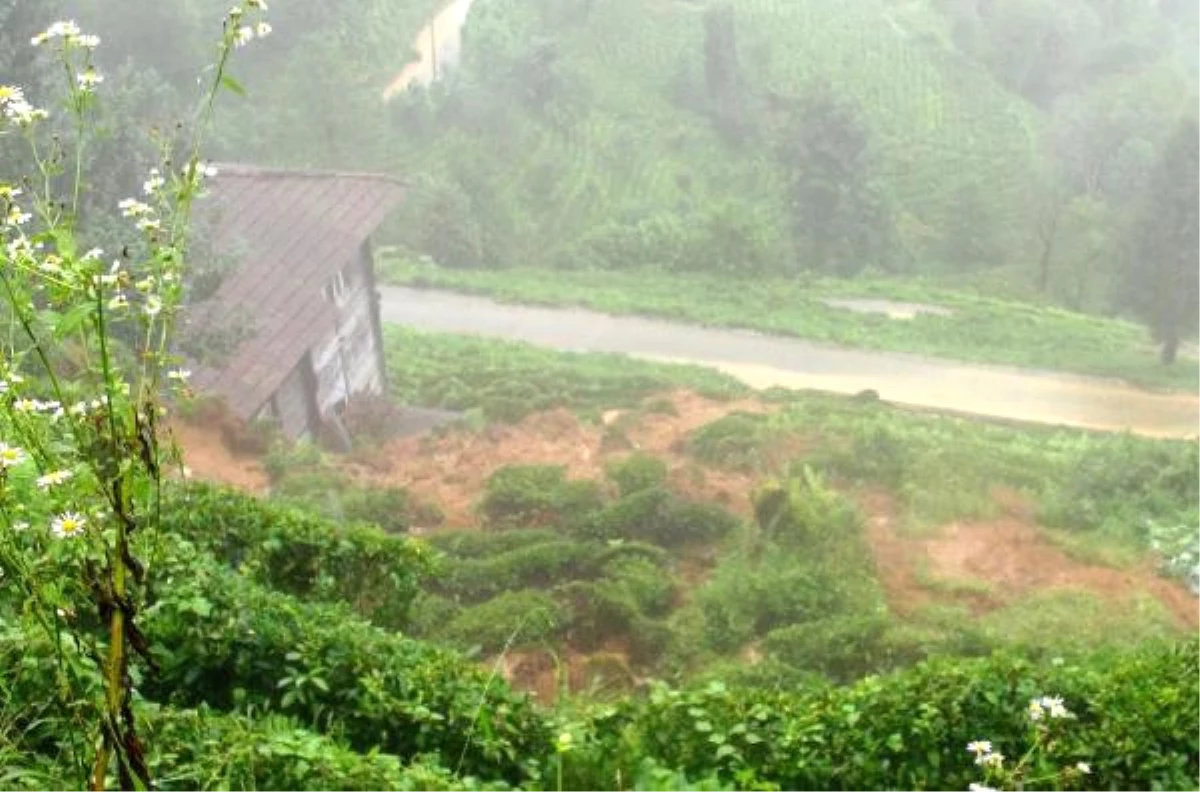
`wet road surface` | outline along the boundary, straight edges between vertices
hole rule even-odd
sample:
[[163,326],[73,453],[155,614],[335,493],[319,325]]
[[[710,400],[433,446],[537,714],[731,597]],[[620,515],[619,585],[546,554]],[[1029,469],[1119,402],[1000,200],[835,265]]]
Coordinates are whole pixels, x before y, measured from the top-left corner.
[[382,320],[422,330],[470,334],[522,341],[559,350],[623,353],[645,359],[705,365],[726,372],[753,387],[807,388],[851,394],[872,388],[886,401],[1006,419],[1114,431],[1126,430],[1150,436],[1189,438],[1196,436],[1200,402],[1195,394],[1148,392],[1117,381],[1075,375],[951,361],[908,354],[858,350],[742,330],[709,328],[634,316],[616,316],[580,309],[535,307],[499,303],[486,298],[443,291],[380,286]]

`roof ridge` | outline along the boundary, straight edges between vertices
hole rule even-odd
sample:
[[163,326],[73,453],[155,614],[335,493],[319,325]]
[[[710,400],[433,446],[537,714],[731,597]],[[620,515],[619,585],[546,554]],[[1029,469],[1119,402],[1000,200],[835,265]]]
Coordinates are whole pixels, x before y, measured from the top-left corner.
[[215,178],[229,176],[275,178],[314,178],[329,179],[333,178],[381,181],[405,187],[410,186],[408,182],[400,178],[382,173],[363,171],[345,171],[314,169],[295,169],[230,162],[210,162],[216,170]]

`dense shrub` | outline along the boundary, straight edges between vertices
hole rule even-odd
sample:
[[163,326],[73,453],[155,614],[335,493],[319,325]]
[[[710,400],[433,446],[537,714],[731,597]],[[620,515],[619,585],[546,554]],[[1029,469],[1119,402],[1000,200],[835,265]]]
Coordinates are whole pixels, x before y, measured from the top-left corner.
[[689,501],[679,497],[660,487],[637,491],[608,506],[592,516],[581,530],[591,537],[599,540],[630,539],[648,542],[670,547],[691,543],[712,541],[727,535],[738,523],[738,519],[720,507]]
[[429,638],[449,624],[462,612],[463,606],[448,597],[423,591],[417,596],[412,604],[407,633],[418,638]]
[[693,777],[713,773],[741,788],[828,789],[963,789],[983,776],[963,747],[968,739],[987,739],[1008,756],[1019,756],[1029,744],[1028,701],[1040,695],[1060,695],[1078,718],[1066,722],[1054,755],[1063,766],[1086,760],[1093,773],[1080,779],[1087,789],[1194,788],[1200,771],[1195,725],[1200,716],[1200,665],[1195,641],[1176,646],[1160,645],[1129,655],[1094,655],[1078,662],[1037,665],[1008,654],[973,660],[934,660],[885,677],[869,677],[849,687],[805,687],[780,690],[729,688],[720,683],[684,691],[657,688],[646,698],[630,700],[596,715],[589,724],[587,743],[579,745],[568,766],[574,788],[593,788],[620,773],[628,777],[645,758]]
[[1085,530],[1097,528],[1111,521],[1132,521],[1141,524],[1147,520],[1175,518],[1181,510],[1194,507],[1200,497],[1200,446],[1193,442],[1174,443],[1126,436],[1110,439],[1106,442],[1087,445],[1071,465],[1064,481],[1048,498],[1043,515],[1050,523]]
[[925,647],[908,634],[894,629],[894,622],[886,612],[869,614],[853,614],[782,627],[768,633],[763,642],[763,649],[783,662],[802,670],[819,673],[836,682],[851,682],[867,675],[910,665],[926,656]]
[[788,546],[807,547],[840,543],[848,535],[852,536],[861,532],[860,519],[852,504],[825,484],[821,477],[810,468],[802,467],[797,476],[791,477],[784,482],[770,481],[759,488],[754,495],[755,519],[766,539]]
[[550,740],[545,727],[524,697],[514,696],[503,683],[488,679],[482,670],[446,651],[367,625],[342,607],[308,604],[256,585],[180,545],[172,553],[158,601],[144,612],[143,625],[162,670],[143,685],[146,697],[176,706],[193,707],[204,703],[220,709],[249,706],[277,711],[324,731],[339,733],[359,752],[378,748],[404,757],[422,753],[437,754],[445,764],[482,777],[518,781]]
[[461,559],[484,558],[536,545],[555,542],[561,538],[561,533],[552,529],[514,529],[501,532],[460,531],[450,531],[432,534],[427,538],[427,542],[436,549],[448,555]]
[[212,553],[228,565],[249,574],[264,585],[308,600],[346,602],[362,615],[381,626],[399,628],[405,625],[409,607],[422,579],[430,572],[431,555],[420,541],[385,534],[374,526],[362,524],[337,525],[305,512],[261,500],[230,490],[202,484],[169,489],[163,505],[163,525]]
[[443,564],[442,574],[430,588],[464,602],[479,602],[507,591],[525,588],[546,588],[566,580],[591,577],[595,575],[594,561],[600,548],[594,545],[567,539],[557,540],[523,547],[488,557],[467,559],[447,559]]
[[814,457],[813,464],[837,476],[857,482],[877,483],[893,489],[899,488],[904,482],[908,468],[911,464],[911,452],[898,432],[885,425],[876,425],[854,436],[846,443],[821,449]]
[[608,581],[573,581],[562,586],[557,593],[570,615],[570,628],[567,636],[573,645],[585,651],[592,651],[600,647],[606,639],[626,634],[634,620],[640,615],[636,604],[626,591]]
[[510,645],[517,646],[553,642],[568,619],[555,598],[543,592],[531,590],[505,592],[485,602],[461,610],[455,618],[435,634],[437,638],[463,650],[478,649],[486,653],[497,652]]
[[634,662],[644,664],[653,664],[661,655],[671,640],[670,629],[659,620],[646,615],[632,592],[620,580],[602,579],[591,582],[575,581],[562,586],[557,593],[571,616],[567,636],[573,647],[592,652],[603,647],[610,638],[624,641]]
[[624,458],[611,462],[606,467],[606,474],[617,486],[620,497],[624,497],[637,492],[662,486],[667,478],[667,466],[662,460],[643,452],[636,452]]
[[[845,615],[878,613],[885,607],[870,552],[865,543],[857,514],[845,499],[825,487],[816,475],[808,472],[800,478],[767,483],[756,493],[754,506],[759,532],[754,540],[723,560],[710,580],[693,595],[690,627],[681,633],[682,640],[701,644],[681,647],[685,652],[709,649],[719,652],[733,651],[781,627],[804,624]],[[813,657],[807,664],[820,669],[822,662]],[[825,664],[830,667],[837,665],[836,657]]]
[[[446,792],[485,790],[496,792],[510,787],[502,782],[480,782],[430,763],[410,764],[399,756],[353,748],[335,734],[318,732],[299,724],[330,724],[338,716],[323,712],[317,719],[295,719],[283,714],[249,715],[224,712],[201,703],[196,707],[175,707],[140,699],[133,702],[149,766],[159,784],[181,788],[222,788],[284,792],[296,790],[395,790]],[[0,787],[10,790],[61,790],[77,787],[87,768],[78,766],[78,748],[86,738],[72,717],[54,712],[59,673],[72,673],[93,691],[99,690],[96,666],[66,637],[58,648],[41,629],[26,630],[0,607],[0,763]],[[252,714],[263,712],[265,701],[258,691],[242,689],[240,697]],[[173,692],[160,698],[182,698],[191,694]],[[145,688],[154,695],[163,690],[152,683]],[[162,647],[151,647],[157,657],[165,654]],[[454,682],[456,674],[447,674],[446,682]],[[223,687],[211,694],[222,696]],[[203,645],[191,649],[203,653]],[[283,661],[276,670],[284,673]]]
[[704,639],[712,649],[722,652],[733,651],[779,627],[811,622],[837,615],[880,608],[884,604],[877,582],[861,568],[839,565],[819,556],[805,558],[780,547],[767,545],[757,557],[738,556],[721,565],[711,580],[695,593],[694,602],[703,617]]
[[698,460],[715,467],[747,471],[755,469],[760,461],[766,419],[762,416],[739,412],[735,412],[718,419],[693,432],[687,441],[687,451]]
[[567,481],[564,467],[555,465],[509,465],[500,468],[489,477],[479,509],[486,524],[494,528],[528,527],[569,524],[582,519],[602,505],[603,497],[599,487],[594,481]]
[[644,555],[630,555],[626,554],[609,558],[599,571],[599,575],[628,594],[640,612],[649,615],[664,615],[671,605],[675,594],[674,581],[661,560],[656,561]]
[[416,501],[404,487],[374,487],[353,483],[344,474],[316,463],[282,468],[274,477],[272,499],[294,506],[336,522],[370,522],[392,533],[404,533],[414,524],[426,526],[439,524],[445,517],[435,505]]
[[275,715],[256,719],[211,711],[205,707],[183,710],[146,706],[140,714],[143,735],[150,747],[149,759],[156,788],[169,790],[226,789],[393,789],[462,790],[505,787],[494,782],[486,785],[478,779],[457,777],[448,769],[433,763],[404,764],[397,756],[376,752],[358,753],[335,739],[300,727],[293,719]]

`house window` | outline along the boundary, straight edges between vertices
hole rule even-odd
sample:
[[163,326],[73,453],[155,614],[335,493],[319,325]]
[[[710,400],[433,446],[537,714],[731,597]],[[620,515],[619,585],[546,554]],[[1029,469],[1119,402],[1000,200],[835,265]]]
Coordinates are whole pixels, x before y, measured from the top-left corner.
[[339,271],[325,286],[322,293],[326,301],[339,304],[343,301],[346,291],[347,286],[345,277],[343,272]]

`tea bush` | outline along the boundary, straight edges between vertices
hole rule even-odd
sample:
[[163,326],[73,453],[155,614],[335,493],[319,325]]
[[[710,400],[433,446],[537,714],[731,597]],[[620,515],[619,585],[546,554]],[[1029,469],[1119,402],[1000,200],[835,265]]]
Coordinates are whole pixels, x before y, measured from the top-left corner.
[[272,499],[322,516],[334,522],[370,522],[391,533],[404,533],[415,523],[426,527],[440,523],[445,517],[434,504],[417,502],[405,488],[396,486],[380,487],[366,486],[352,482],[343,474],[325,464],[319,458],[314,462],[304,464],[284,463],[273,477]]
[[562,538],[562,534],[554,529],[545,528],[541,529],[515,529],[496,532],[466,531],[446,531],[432,534],[425,539],[430,546],[450,556],[461,559],[485,559],[494,555],[506,553],[532,546],[555,542]]
[[347,603],[366,618],[384,627],[403,628],[407,622],[408,610],[423,578],[431,572],[431,555],[420,541],[387,535],[374,526],[362,524],[337,525],[294,508],[268,502],[228,489],[195,484],[168,489],[163,508],[163,524],[266,586],[302,598],[317,601]]
[[927,656],[926,647],[902,631],[896,630],[892,619],[885,611],[860,615],[850,614],[782,627],[769,632],[763,641],[763,649],[772,656],[795,668],[818,673],[836,682],[851,682],[868,675],[911,665]]
[[436,581],[430,585],[430,590],[445,594],[463,602],[476,603],[498,595],[506,591],[527,588],[547,588],[565,580],[594,577],[597,571],[594,563],[601,548],[595,545],[578,542],[567,538],[523,547],[483,558],[459,559],[447,559],[443,564],[443,570]]
[[726,535],[738,525],[738,519],[720,507],[691,501],[675,495],[660,486],[633,492],[591,516],[580,530],[587,536],[600,540],[627,539],[655,543],[667,547],[717,540]]
[[715,467],[743,471],[754,471],[760,463],[766,420],[764,416],[740,412],[735,412],[720,418],[694,431],[688,439],[686,445],[688,452],[698,460]]
[[508,465],[496,470],[487,481],[479,509],[486,525],[495,528],[528,527],[563,524],[585,519],[586,515],[602,506],[603,497],[598,485],[589,481],[567,481],[564,466],[550,465]]
[[830,547],[861,534],[861,520],[854,506],[841,495],[827,486],[819,474],[806,466],[795,476],[782,481],[769,480],[760,486],[754,494],[753,500],[755,519],[765,538],[788,547],[809,548],[813,546]]
[[732,688],[720,683],[683,690],[656,687],[647,697],[629,700],[595,713],[567,766],[573,788],[595,788],[620,774],[628,778],[645,758],[693,777],[712,774],[741,788],[825,789],[964,789],[981,777],[965,747],[967,739],[987,738],[999,749],[1015,755],[1028,739],[1027,703],[1046,693],[1062,696],[1078,718],[1069,723],[1055,754],[1066,764],[1087,761],[1093,772],[1080,780],[1089,789],[1148,789],[1195,788],[1200,766],[1195,724],[1200,717],[1200,657],[1195,643],[1154,645],[1132,654],[1096,654],[1075,662],[1037,664],[1004,653],[977,660],[935,659],[883,677],[872,676],[846,687],[805,686],[782,690]]
[[[483,782],[438,767],[436,763],[413,763],[385,752],[355,750],[341,738],[302,727],[299,719],[263,711],[266,702],[242,690],[242,700],[253,715],[224,712],[201,703],[195,708],[172,707],[150,701],[134,702],[146,742],[146,760],[161,784],[186,788],[250,788],[280,792],[296,790],[422,790],[451,792],[481,790],[497,792],[511,788],[501,781]],[[80,737],[73,718],[53,714],[58,685],[59,654],[78,654],[79,648],[66,641],[58,650],[46,636],[19,628],[0,606],[0,666],[6,671],[0,680],[0,759],[0,786],[9,789],[72,788]],[[90,673],[81,683],[98,687],[98,674]]]
[[358,752],[375,749],[403,756],[425,753],[441,756],[443,763],[483,777],[518,782],[549,740],[545,726],[524,697],[513,695],[503,683],[488,679],[481,670],[449,652],[376,628],[357,619],[344,607],[301,602],[245,579],[181,544],[175,548],[163,573],[165,584],[158,600],[146,611],[146,631],[162,670],[147,680],[146,696],[166,704],[193,708],[203,703],[223,710],[250,705],[283,713],[325,732],[337,732]]
[[433,634],[436,638],[463,651],[477,649],[488,654],[498,652],[509,645],[518,646],[553,643],[568,620],[563,608],[554,597],[544,592],[526,589],[517,591],[506,591],[483,603],[464,608],[447,624]]
[[570,616],[570,627],[568,636],[573,645],[585,651],[593,651],[598,648],[608,639],[627,634],[631,625],[640,615],[637,604],[626,590],[607,581],[574,581],[564,584],[556,593]]
[[616,484],[620,496],[624,497],[645,490],[663,486],[667,476],[667,467],[665,462],[645,452],[636,452],[622,459],[611,462],[606,466],[606,476]]
[[[708,582],[695,591],[690,606],[694,613],[689,619],[691,625],[681,636],[690,645],[679,647],[684,655],[703,651],[730,652],[779,628],[841,617],[884,613],[884,599],[875,575],[872,556],[865,543],[857,514],[845,499],[825,487],[818,476],[809,471],[801,478],[764,484],[754,496],[757,529],[740,548],[723,559]],[[837,667],[844,655],[833,647],[834,655],[825,662],[814,656],[797,665],[803,668]]]
[[1043,510],[1043,517],[1053,524],[1081,530],[1095,529],[1109,522],[1131,522],[1144,525],[1146,520],[1173,519],[1183,509],[1194,506],[1200,498],[1200,447],[1196,443],[1155,441],[1126,435],[1089,444],[1076,456],[1061,483],[1048,498]]
[[675,594],[675,586],[672,577],[665,568],[662,560],[654,560],[644,555],[625,554],[609,558],[600,568],[599,576],[617,586],[627,593],[642,614],[662,616],[670,608]]
[[442,790],[497,789],[505,787],[497,782],[486,784],[470,776],[462,777],[435,763],[423,761],[407,763],[396,756],[384,753],[354,751],[339,740],[303,728],[293,719],[276,715],[253,719],[242,716],[215,712],[205,707],[194,709],[175,709],[147,706],[143,712],[151,751],[148,759],[156,773],[156,787],[169,790],[226,789],[415,789]]

